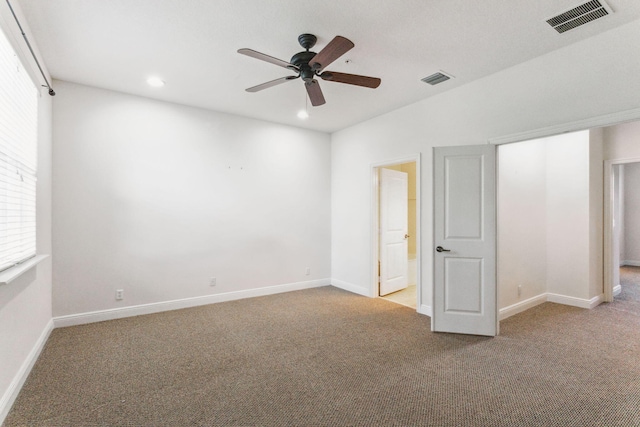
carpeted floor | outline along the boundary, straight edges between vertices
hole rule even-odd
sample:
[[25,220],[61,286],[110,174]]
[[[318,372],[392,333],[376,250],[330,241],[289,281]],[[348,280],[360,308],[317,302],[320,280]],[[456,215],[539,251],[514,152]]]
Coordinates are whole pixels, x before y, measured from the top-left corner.
[[620,299],[589,311],[548,302],[501,322],[501,335],[493,338],[431,333],[428,318],[410,309],[385,300],[365,298],[331,287],[313,289],[132,318],[54,330],[6,421],[4,426],[522,426],[640,426],[640,302],[631,298],[639,289],[626,291],[624,283]]

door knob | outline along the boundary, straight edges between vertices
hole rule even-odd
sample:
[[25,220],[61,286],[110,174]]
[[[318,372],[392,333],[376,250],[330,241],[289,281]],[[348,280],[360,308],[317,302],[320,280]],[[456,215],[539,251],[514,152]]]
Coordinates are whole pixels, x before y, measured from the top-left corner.
[[411,236],[409,234],[405,234],[404,237],[404,239],[407,239]]
[[451,251],[443,248],[444,247],[438,246],[437,246],[436,249],[437,252],[449,252]]

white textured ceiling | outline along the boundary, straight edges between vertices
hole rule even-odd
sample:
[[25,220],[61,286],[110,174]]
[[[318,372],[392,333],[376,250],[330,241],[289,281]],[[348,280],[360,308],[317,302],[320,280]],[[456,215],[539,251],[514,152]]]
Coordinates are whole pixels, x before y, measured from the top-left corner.
[[[544,20],[584,2],[572,0],[273,0],[13,0],[21,5],[48,68],[54,78],[239,115],[328,132],[332,132],[461,85],[626,23],[640,18],[640,0],[607,0],[615,13],[564,34],[557,34]],[[295,113],[305,106],[306,92],[300,79],[255,93],[245,93],[245,88],[291,74],[286,69],[238,54],[238,48],[250,48],[287,61],[302,49],[296,40],[300,33],[313,33],[319,38],[314,51],[319,51],[337,34],[355,42],[355,48],[326,68],[335,71],[381,77],[382,85],[375,90],[326,81],[320,82],[327,102],[321,107],[308,107],[311,115],[306,121],[299,120]],[[452,74],[455,79],[433,87],[419,80],[439,70]],[[166,81],[166,86],[158,89],[146,86],[145,79],[155,74]]]

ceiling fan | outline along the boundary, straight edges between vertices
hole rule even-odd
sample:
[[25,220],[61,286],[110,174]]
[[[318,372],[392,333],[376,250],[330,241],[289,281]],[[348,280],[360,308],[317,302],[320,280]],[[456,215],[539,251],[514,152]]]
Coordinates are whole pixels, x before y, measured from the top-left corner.
[[305,50],[296,54],[287,62],[247,48],[239,49],[238,53],[268,62],[296,72],[297,76],[287,76],[248,88],[247,92],[257,92],[297,78],[302,78],[312,105],[317,106],[325,104],[325,100],[319,84],[315,77],[319,77],[324,80],[372,88],[376,88],[381,84],[381,79],[359,75],[327,71],[322,71],[326,67],[355,46],[351,41],[341,36],[337,36],[318,53],[309,51],[317,42],[317,36],[310,34],[303,34],[298,37],[298,41]]

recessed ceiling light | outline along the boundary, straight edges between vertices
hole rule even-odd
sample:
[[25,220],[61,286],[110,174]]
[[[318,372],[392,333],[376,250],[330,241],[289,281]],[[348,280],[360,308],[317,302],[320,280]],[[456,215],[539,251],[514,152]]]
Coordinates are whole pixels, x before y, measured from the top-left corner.
[[297,113],[297,117],[302,120],[308,119],[309,117],[309,115],[307,111],[305,110],[301,110]]
[[147,82],[150,86],[155,87],[161,87],[165,85],[165,82],[161,79],[158,77],[149,77],[147,80]]

